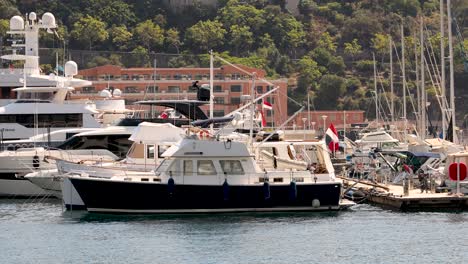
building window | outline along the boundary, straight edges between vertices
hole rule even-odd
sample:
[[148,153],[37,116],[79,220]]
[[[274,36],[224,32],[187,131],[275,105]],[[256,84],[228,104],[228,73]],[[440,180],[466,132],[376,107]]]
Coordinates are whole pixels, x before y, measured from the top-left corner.
[[241,92],[242,88],[241,85],[231,85],[231,92]]
[[182,79],[182,75],[178,74],[174,74],[173,77],[174,80],[181,80]]
[[240,103],[240,97],[231,97],[231,104],[239,105]]
[[268,117],[273,115],[273,110],[266,110],[267,114]]
[[195,80],[200,80],[202,77],[202,75],[198,73],[196,74],[195,75]]
[[150,75],[148,74],[144,74],[143,76],[144,80],[149,80],[150,79]]
[[180,91],[180,87],[178,86],[168,86],[168,93],[179,93]]
[[214,88],[214,92],[222,92],[222,87],[219,85],[215,85]]
[[233,73],[232,75],[232,79],[236,80],[240,80],[242,76],[240,75],[242,74],[237,73]]
[[139,93],[139,89],[138,91],[137,87],[131,86],[129,87],[125,87],[124,92],[125,93]]
[[140,76],[135,74],[133,75],[132,76],[132,80],[140,80]]
[[224,97],[215,97],[214,99],[214,103],[217,104],[224,104],[225,102]]
[[263,86],[258,86],[256,87],[257,93],[262,94],[263,92]]
[[267,122],[267,127],[273,127],[273,122]]
[[152,80],[160,80],[161,79],[161,75],[159,74],[155,74],[151,75],[152,77],[151,76]]
[[158,93],[158,91],[159,87],[157,86],[152,85],[148,85],[146,88],[146,92],[149,93]]
[[95,88],[95,87],[90,86],[88,87],[83,87],[82,89],[82,93],[90,94],[91,93],[97,93],[96,89]]
[[129,75],[127,74],[122,74],[121,79],[124,80],[129,80]]

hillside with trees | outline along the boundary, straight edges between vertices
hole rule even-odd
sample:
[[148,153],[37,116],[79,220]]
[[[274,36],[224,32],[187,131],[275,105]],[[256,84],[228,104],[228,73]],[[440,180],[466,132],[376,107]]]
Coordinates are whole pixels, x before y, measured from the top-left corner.
[[[425,43],[429,48],[426,52],[434,65],[440,65],[439,0],[345,0],[341,1],[319,0],[300,0],[297,15],[286,9],[285,0],[218,0],[218,6],[205,6],[196,1],[190,6],[174,10],[159,0],[86,0],[78,1],[0,0],[0,36],[2,43],[6,45],[8,21],[11,16],[32,11],[37,13],[52,12],[58,21],[60,40],[52,34],[42,34],[41,45],[62,51],[64,45],[73,58],[89,54],[86,60],[79,61],[82,68],[111,63],[128,67],[152,66],[154,56],[168,53],[167,60],[162,61],[162,66],[173,67],[207,66],[207,52],[211,49],[232,62],[265,69],[271,78],[285,77],[290,79],[290,96],[300,101],[304,101],[308,93],[313,100],[315,109],[359,109],[367,111],[368,117],[373,118],[374,72],[373,53],[376,57],[380,98],[383,102],[393,96],[396,102],[396,110],[401,112],[402,96],[401,61],[401,41],[400,24],[404,25],[404,38],[409,95],[407,108],[411,109],[411,97],[415,97],[417,84],[416,67],[419,44],[419,17],[423,15]],[[455,71],[459,120],[468,112],[462,101],[468,98],[468,74],[464,66],[463,48],[468,52],[468,0],[452,0],[454,20],[460,29],[460,39],[454,31]],[[393,49],[395,81],[395,93],[390,95],[389,66],[389,39],[394,41]],[[437,89],[427,77],[426,89],[432,106],[437,105]],[[438,119],[439,109],[432,107],[430,113],[434,119]],[[51,66],[44,65],[44,70],[51,70]]]

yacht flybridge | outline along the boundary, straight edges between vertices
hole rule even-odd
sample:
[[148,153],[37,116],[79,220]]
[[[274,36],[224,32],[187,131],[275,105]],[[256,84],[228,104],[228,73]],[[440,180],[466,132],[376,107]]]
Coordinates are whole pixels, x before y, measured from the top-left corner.
[[[24,62],[23,68],[14,67],[12,63],[8,69],[0,69],[0,82],[1,94],[0,99],[14,99],[12,88],[23,86],[26,82],[29,87],[55,87],[62,83],[66,83],[71,87],[82,87],[91,85],[91,82],[84,80],[74,78],[71,76],[63,76],[47,75],[41,74],[41,70],[39,66],[39,30],[44,29],[48,33],[54,33],[57,26],[53,14],[45,12],[39,20],[36,13],[31,12],[24,18],[20,16],[13,16],[10,20],[10,29],[7,33],[12,36],[12,46],[13,53],[1,56],[1,59],[9,61],[20,61]],[[24,54],[19,54],[16,52],[24,50]]]
[[[102,109],[98,109],[96,105],[119,112],[125,109],[124,100],[111,100],[107,98],[101,102],[77,101],[66,100],[68,94],[73,91],[75,87],[91,86],[91,82],[74,78],[78,73],[77,63],[70,61],[66,62],[64,66],[64,76],[44,75],[40,72],[38,51],[39,29],[46,29],[48,33],[52,33],[56,28],[55,17],[50,13],[45,13],[40,20],[35,13],[31,12],[27,16],[25,21],[22,16],[15,16],[10,19],[10,29],[9,34],[13,35],[12,46],[14,53],[0,57],[5,60],[18,61],[24,61],[24,69],[13,68],[0,70],[0,99],[9,99],[16,94],[16,100],[0,108],[0,134],[1,140],[10,140],[27,139],[33,136],[63,129],[78,128],[97,128],[102,125],[98,118],[103,116]],[[121,114],[111,114],[113,118],[104,118],[108,120],[125,117]],[[24,49],[24,54],[17,54],[17,51]]]

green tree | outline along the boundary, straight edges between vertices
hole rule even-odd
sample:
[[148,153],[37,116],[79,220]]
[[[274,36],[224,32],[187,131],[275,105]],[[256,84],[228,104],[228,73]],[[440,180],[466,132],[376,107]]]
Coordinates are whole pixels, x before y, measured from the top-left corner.
[[248,52],[250,48],[254,41],[253,38],[253,34],[248,26],[244,26],[234,25],[230,27],[231,42],[232,44],[235,49],[235,53],[238,57],[239,53],[239,49],[243,51],[243,53]]
[[110,34],[112,42],[114,46],[121,50],[125,50],[129,47],[128,45],[133,36],[133,34],[126,29],[128,28],[124,25],[120,25],[122,26],[115,26],[110,29]]
[[389,45],[390,37],[388,34],[376,33],[372,39],[371,38],[372,47],[376,53],[381,54],[387,54],[389,50]]
[[132,50],[132,56],[126,65],[128,67],[149,67],[150,63],[148,51],[147,49],[141,46],[137,46],[136,48]]
[[165,41],[168,46],[172,46],[176,49],[177,53],[178,55],[180,51],[179,52],[180,47],[182,44],[180,39],[179,32],[176,28],[171,28],[166,31],[166,36]]
[[100,20],[96,18],[86,15],[78,20],[78,21],[74,23],[73,29],[71,32],[72,37],[79,42],[83,42],[88,44],[91,51],[93,45],[97,42],[102,42],[108,39],[109,35],[106,29],[106,24]]
[[9,29],[9,21],[6,19],[0,19],[0,38],[5,38],[7,35],[7,33],[6,33]]
[[296,49],[302,45],[304,43],[305,39],[305,32],[304,32],[302,23],[301,23],[293,17],[288,17],[283,20],[283,22],[281,28],[282,32],[280,33],[286,36],[283,40],[283,46],[287,49],[291,49],[293,52],[294,57],[296,57]]
[[261,28],[263,27],[266,21],[263,16],[265,11],[261,9],[257,9],[255,6],[243,3],[237,0],[229,0],[224,7],[219,10],[217,20],[223,24],[225,28],[231,28],[234,24],[241,27],[246,26],[250,28],[254,32],[259,33]]
[[346,83],[345,79],[335,75],[324,75],[320,80],[318,96],[316,105],[320,106],[322,110],[323,109],[329,110],[330,109],[335,109],[339,98],[341,96],[345,93],[346,89]]
[[224,43],[224,39],[226,32],[221,23],[217,21],[208,20],[206,21],[200,21],[191,27],[186,30],[185,37],[185,43],[190,47],[196,52],[206,52],[210,50],[210,49],[214,49],[220,46]]
[[[145,47],[147,51],[158,48],[162,46],[164,42],[164,32],[161,27],[150,20],[147,20],[140,23],[134,28],[133,33],[137,40],[139,44]],[[141,50],[140,48],[136,50]]]
[[353,41],[351,42],[344,43],[344,53],[353,57],[361,53],[362,51],[362,46],[359,44],[357,39],[353,39]]
[[342,41],[349,42],[355,39],[358,39],[359,43],[362,47],[366,48],[370,46],[370,39],[375,36],[375,34],[383,31],[382,23],[381,23],[376,15],[368,10],[359,10],[354,13],[353,17],[349,18],[345,23],[343,29],[341,30],[342,36]]
[[335,39],[328,33],[330,32],[324,32],[321,36],[318,42],[318,47],[323,48],[331,52],[336,52],[337,45],[336,44]]
[[85,9],[84,13],[89,14],[100,19],[105,22],[109,25],[124,25],[133,24],[136,19],[132,6],[124,1],[120,0],[94,0],[92,1],[81,1],[84,2],[89,2],[89,7]]
[[302,95],[306,93],[310,88],[316,88],[318,80],[321,76],[321,73],[318,67],[318,63],[308,56],[304,56],[299,60],[298,65],[298,71],[299,75],[298,77],[297,92]]

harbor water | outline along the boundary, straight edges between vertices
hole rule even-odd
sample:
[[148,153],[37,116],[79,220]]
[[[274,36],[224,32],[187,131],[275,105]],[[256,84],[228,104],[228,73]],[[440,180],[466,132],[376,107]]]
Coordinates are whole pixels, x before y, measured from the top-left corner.
[[111,215],[92,214],[81,211],[64,212],[59,200],[47,200],[39,201],[3,199],[0,203],[0,227],[1,263],[269,263],[465,263],[468,259],[468,213],[425,212],[407,213],[386,210],[369,205],[358,205],[347,211],[315,213],[188,215],[181,216]]

